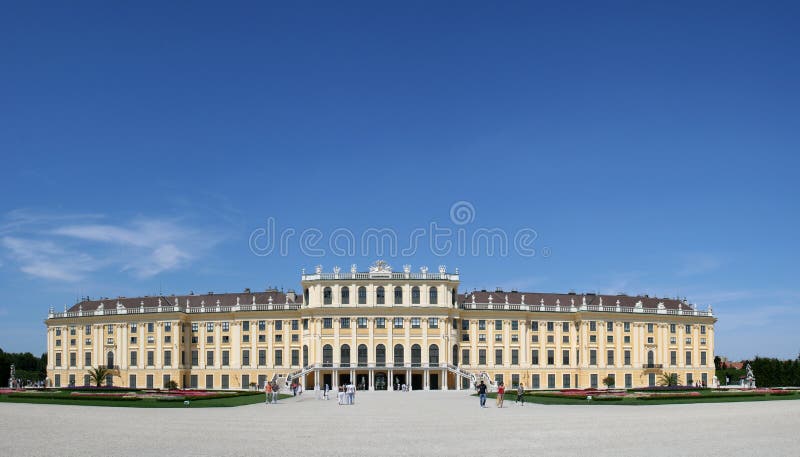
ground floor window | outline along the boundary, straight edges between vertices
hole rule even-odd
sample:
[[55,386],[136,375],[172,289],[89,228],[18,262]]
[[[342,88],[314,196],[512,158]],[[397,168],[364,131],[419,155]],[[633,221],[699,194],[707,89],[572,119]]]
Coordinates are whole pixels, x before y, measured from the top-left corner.
[[228,389],[229,387],[229,375],[222,375],[221,378],[221,388],[224,389]]
[[205,388],[210,390],[214,388],[213,377],[213,375],[206,375]]
[[632,374],[625,374],[625,388],[632,388]]
[[516,388],[519,386],[520,378],[519,374],[512,374],[512,380],[511,385],[512,383],[512,388]]
[[258,375],[258,385],[259,389],[263,389],[265,387],[267,380],[267,376],[265,375]]
[[608,374],[607,378],[608,377],[610,382],[608,385],[608,387],[615,387],[616,385],[616,383],[615,374],[611,373],[613,374]]
[[74,374],[70,374],[69,377],[69,386],[75,386],[76,381],[75,376]]
[[57,387],[61,387],[61,377],[59,374],[55,374],[57,375],[54,375],[54,386]]
[[591,374],[590,377],[590,387],[594,389],[596,389],[598,386],[598,375],[596,374]]
[[242,378],[242,383],[241,388],[245,389],[249,388],[250,380],[249,375],[245,374],[243,374],[241,380]]
[[169,374],[164,374],[162,378],[163,388],[168,389],[170,384],[171,378]]
[[562,377],[562,388],[570,388],[570,375],[568,374],[563,374]]
[[504,383],[504,379],[503,374],[495,374],[495,383],[498,385],[502,383]]
[[708,377],[707,373],[702,373],[701,376],[701,380],[703,384],[703,386],[706,386],[708,382]]
[[154,377],[152,374],[148,374],[147,376],[146,374],[146,388],[149,389],[153,389],[154,387]]
[[693,374],[691,373],[687,373],[686,376],[686,385],[690,386],[693,385]]
[[131,374],[130,376],[129,374],[129,387],[131,388],[135,388],[137,387],[136,380],[136,376],[135,374]]
[[532,379],[531,388],[534,389],[539,389],[540,387],[540,375],[536,374],[534,374],[533,376],[532,374]]
[[113,386],[113,375],[107,375],[106,378],[106,386]]
[[648,384],[651,388],[652,387],[656,385],[656,378],[655,373],[649,373],[648,378]]
[[550,389],[555,389],[556,379],[556,375],[554,374],[548,374],[547,377],[547,388]]
[[90,377],[88,374],[85,374],[84,377],[84,386],[89,386],[91,382]]
[[198,380],[198,375],[190,375],[190,384],[191,388],[196,389],[197,389],[199,385]]

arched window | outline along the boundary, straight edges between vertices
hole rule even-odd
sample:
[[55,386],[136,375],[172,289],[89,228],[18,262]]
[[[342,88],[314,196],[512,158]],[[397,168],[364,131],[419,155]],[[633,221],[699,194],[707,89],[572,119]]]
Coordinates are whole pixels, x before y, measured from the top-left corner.
[[398,286],[394,288],[394,303],[395,305],[399,305],[403,303],[403,297],[402,288]]
[[376,303],[380,305],[386,304],[385,303],[385,294],[384,287],[380,286],[376,289]]
[[306,345],[304,345],[302,349],[303,353],[302,354],[303,360],[302,358],[303,367],[309,366],[308,365],[308,346]]
[[417,366],[417,367],[421,365],[421,348],[418,344],[414,344],[411,348],[411,360],[412,366]]
[[430,289],[429,287],[429,304],[438,304],[438,292],[436,288],[435,287],[431,287]]
[[366,304],[367,294],[366,287],[362,286],[358,288],[358,304]]
[[412,288],[411,295],[412,295],[411,299],[411,303],[414,304],[420,304],[420,291],[419,287],[415,286]]
[[384,345],[382,344],[378,344],[380,345],[377,345],[375,354],[376,360],[376,365],[379,366],[385,366],[386,362],[386,350]]
[[404,363],[404,348],[402,344],[396,344],[394,347],[394,365],[397,366],[402,366]]
[[304,291],[304,305],[306,305],[307,306],[309,302],[309,290],[307,287]]
[[359,367],[363,367],[367,366],[368,357],[368,353],[367,346],[364,344],[360,344],[358,347],[358,365]]
[[457,345],[453,345],[452,352],[452,359],[453,365],[458,366],[459,364],[459,356],[458,347]]
[[114,355],[112,351],[109,351],[107,354],[107,366],[109,369],[113,369],[114,363]]
[[331,345],[327,344],[323,346],[323,351],[322,358],[323,366],[327,367],[331,367],[333,362],[333,350]]
[[454,289],[452,289],[451,294],[451,299],[453,307],[456,307],[457,303],[457,297],[456,290]]
[[429,362],[431,366],[437,366],[439,363],[439,350],[437,345],[436,344],[432,344],[429,348]]
[[325,287],[323,291],[323,304],[328,305],[332,304],[332,291],[330,287]]
[[349,304],[349,287],[345,286],[341,288],[341,304]]
[[350,346],[346,344],[345,344],[341,346],[341,366],[344,367],[349,367],[350,363]]
[[654,363],[654,353],[651,349],[651,351],[648,351],[647,360],[648,360],[647,364],[652,366]]

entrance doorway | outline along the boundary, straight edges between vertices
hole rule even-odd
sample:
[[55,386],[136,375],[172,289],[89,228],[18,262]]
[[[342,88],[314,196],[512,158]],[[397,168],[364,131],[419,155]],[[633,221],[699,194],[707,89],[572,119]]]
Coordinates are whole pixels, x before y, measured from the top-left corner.
[[329,388],[333,388],[332,380],[332,375],[331,373],[330,373],[323,374],[322,379],[323,382],[321,387],[320,385],[321,390],[322,388],[323,390],[326,384]]
[[432,390],[439,390],[440,387],[439,382],[439,375],[436,373],[431,373],[429,376],[429,389]]
[[387,390],[388,386],[387,380],[386,373],[381,372],[375,374],[375,378],[374,382],[375,384],[374,389],[377,390]]
[[406,379],[405,374],[394,374],[394,378],[393,389],[396,390],[401,390],[402,385],[406,383]]
[[413,390],[421,390],[424,388],[423,381],[423,375],[421,374],[412,374],[411,379],[411,385]]
[[338,384],[339,386],[348,384],[351,380],[350,374],[348,373],[343,373],[345,374],[340,373],[339,375]]

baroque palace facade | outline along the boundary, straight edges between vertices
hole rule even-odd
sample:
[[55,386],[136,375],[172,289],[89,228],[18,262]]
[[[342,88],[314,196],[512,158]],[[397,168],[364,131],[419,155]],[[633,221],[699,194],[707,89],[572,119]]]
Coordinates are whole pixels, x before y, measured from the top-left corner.
[[398,273],[380,260],[366,272],[323,271],[318,266],[313,274],[301,274],[302,294],[272,290],[257,292],[85,300],[58,314],[51,309],[47,319],[48,381],[50,386],[88,385],[88,368],[106,366],[110,371],[106,383],[124,387],[163,388],[172,380],[183,388],[244,389],[263,386],[266,381],[298,380],[308,389],[327,384],[333,387],[352,379],[360,389],[391,390],[404,383],[415,389],[465,389],[480,378],[514,387],[521,382],[526,389],[603,388],[602,379],[612,377],[617,388],[656,385],[662,372],[676,373],[683,384],[711,383],[714,371],[714,316],[710,308],[702,312],[684,301],[643,296],[487,291],[459,293],[459,272],[450,273],[440,266],[437,272],[411,272],[408,266]]

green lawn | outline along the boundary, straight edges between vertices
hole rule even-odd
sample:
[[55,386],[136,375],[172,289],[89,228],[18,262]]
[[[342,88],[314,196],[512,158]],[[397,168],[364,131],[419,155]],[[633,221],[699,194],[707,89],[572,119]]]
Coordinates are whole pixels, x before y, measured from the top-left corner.
[[[123,399],[73,398],[67,393],[49,394],[31,394],[10,396],[6,394],[0,395],[0,403],[19,403],[52,404],[88,406],[132,407],[145,408],[178,408],[233,407],[260,403],[264,403],[266,397],[260,392],[244,392],[229,397],[204,399],[200,398],[189,399],[189,406],[184,405],[184,399],[175,400],[141,399],[130,400]],[[292,396],[285,394],[280,394],[279,398],[284,399]]]
[[[545,393],[527,393],[524,397],[526,403],[561,405],[611,404],[612,405],[648,405],[702,403],[718,403],[755,401],[800,400],[800,391],[789,395],[754,394],[745,392],[739,393],[721,393],[709,390],[702,390],[700,396],[687,398],[668,398],[644,399],[628,397],[624,398],[602,399],[594,398],[591,402],[583,398],[571,398]],[[505,403],[513,403],[516,398],[516,393],[505,393]],[[496,393],[491,393],[486,396],[492,399],[496,397]]]

